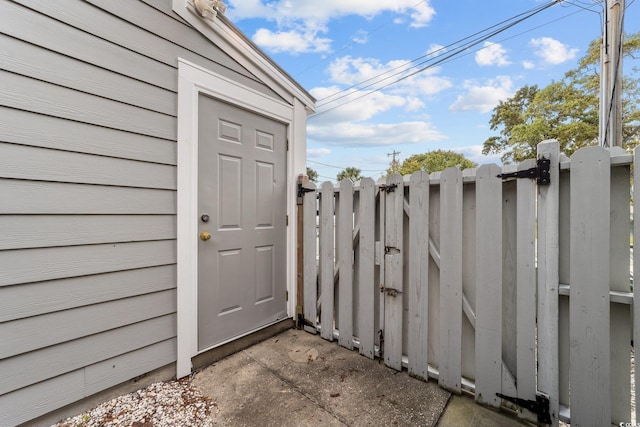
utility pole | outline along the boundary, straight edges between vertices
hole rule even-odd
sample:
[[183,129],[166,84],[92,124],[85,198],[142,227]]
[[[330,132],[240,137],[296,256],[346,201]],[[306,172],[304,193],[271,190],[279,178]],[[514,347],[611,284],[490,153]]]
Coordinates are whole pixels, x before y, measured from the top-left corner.
[[392,156],[392,160],[390,166],[391,172],[399,170],[399,163],[396,159],[396,155],[397,156],[401,153],[399,152],[398,152],[394,149],[392,153],[389,153],[386,155],[391,156]]
[[622,146],[622,103],[621,99],[622,89],[622,55],[623,21],[625,10],[625,0],[606,0],[603,41],[601,48],[600,104],[599,139],[600,146],[605,147]]

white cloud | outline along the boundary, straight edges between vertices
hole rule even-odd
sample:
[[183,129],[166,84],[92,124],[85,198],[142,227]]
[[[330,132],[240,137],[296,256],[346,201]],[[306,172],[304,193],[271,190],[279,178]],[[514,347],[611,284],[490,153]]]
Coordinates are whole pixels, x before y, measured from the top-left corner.
[[320,158],[324,156],[329,155],[331,154],[331,150],[326,148],[318,148],[314,149],[312,148],[308,148],[307,151],[307,157],[310,158]]
[[232,21],[253,18],[261,18],[276,21],[281,25],[287,25],[293,22],[298,21],[327,23],[330,19],[351,15],[358,15],[369,18],[384,12],[391,12],[410,17],[412,27],[422,27],[428,24],[436,13],[429,0],[416,4],[416,0],[378,0],[374,1],[368,0],[323,0],[322,2],[310,1],[274,0],[270,2],[259,0],[229,0],[229,7],[227,14]]
[[331,39],[319,37],[318,32],[309,30],[302,32],[295,30],[273,32],[268,29],[262,28],[257,30],[252,39],[256,44],[273,53],[287,52],[294,54],[312,52],[328,52],[330,48]]
[[[328,69],[331,81],[338,84],[352,85],[364,82],[367,87],[364,89],[370,90],[383,87],[417,70],[406,60],[394,60],[383,63],[371,58],[354,58],[350,56],[345,56],[332,61]],[[394,84],[389,89],[395,94],[428,95],[433,95],[451,87],[452,83],[446,78],[437,75],[441,70],[438,66],[423,71]]]
[[533,69],[535,66],[535,65],[532,61],[528,61],[526,60],[522,62],[522,64],[523,68],[529,70],[529,69]]
[[512,86],[512,80],[507,76],[499,76],[494,79],[488,80],[483,84],[479,84],[474,81],[465,81],[466,93],[459,95],[457,99],[448,109],[453,112],[478,111],[484,113],[491,111],[500,101],[508,98],[513,95]]
[[484,42],[484,48],[476,52],[475,59],[477,64],[481,66],[506,66],[512,63],[507,59],[507,52],[501,44],[489,42]]
[[549,37],[543,37],[541,38],[533,39],[528,43],[535,49],[534,53],[539,57],[542,58],[545,63],[550,64],[560,64],[575,58],[579,50],[575,48],[569,48],[569,46]]
[[420,121],[410,121],[390,124],[337,123],[330,127],[311,123],[306,127],[310,140],[328,145],[357,147],[358,146],[368,147],[373,146],[389,146],[403,144],[413,144],[439,141],[447,138],[433,127],[432,124]]
[[495,163],[496,164],[502,164],[499,154],[483,155],[482,152],[483,145],[473,145],[471,146],[459,147],[451,148],[452,151],[457,152],[464,155],[465,157],[479,165]]
[[[375,92],[365,96],[366,92],[353,90],[333,96],[339,92],[339,88],[335,87],[315,88],[309,91],[318,101],[318,112],[333,109],[322,114],[315,119],[317,123],[325,123],[329,124],[337,122],[342,122],[365,121],[378,114],[394,108],[406,107],[412,105],[402,96],[387,94],[383,92]],[[339,105],[343,105],[339,108],[331,109]]]

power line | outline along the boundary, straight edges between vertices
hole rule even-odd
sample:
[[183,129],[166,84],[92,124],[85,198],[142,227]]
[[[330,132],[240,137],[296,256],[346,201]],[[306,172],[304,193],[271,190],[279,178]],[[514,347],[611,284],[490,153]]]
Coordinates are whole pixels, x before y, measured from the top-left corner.
[[[460,54],[500,33],[505,31],[556,4],[563,0],[555,0],[532,10],[527,15],[493,31],[466,44],[456,47],[450,54],[437,56],[416,64],[416,66],[425,64],[433,59],[438,59],[433,63],[425,66],[398,78],[393,81],[354,98],[349,99],[342,103],[318,112],[311,116],[310,119],[318,116],[382,90],[420,73],[428,69],[452,59]],[[357,89],[361,90],[383,82],[402,73],[407,70],[403,70],[389,76]],[[349,92],[323,104],[317,105],[320,107],[333,103],[352,94],[352,92]],[[332,95],[333,96],[346,90],[352,89],[361,84],[375,79],[391,72],[388,71],[377,76]],[[397,67],[394,70],[410,64],[406,62],[403,66]],[[501,22],[508,22],[514,18],[511,18]],[[486,29],[482,31],[474,34],[475,35],[486,31]],[[470,39],[471,35],[461,40]],[[526,13],[521,13],[515,17],[524,15]],[[489,28],[493,28],[500,24],[496,24]],[[444,56],[441,60],[437,58]]]
[[[555,0],[548,3],[518,14],[493,25],[447,45],[434,51],[429,52],[414,59],[356,84],[352,85],[333,94],[319,100],[317,106],[321,107],[337,101],[350,95],[350,90],[355,89],[362,90],[383,82],[407,71],[412,67],[419,66],[443,56],[448,49],[457,45],[447,59],[472,47],[498,34],[562,1],[563,0]],[[394,84],[417,73],[413,73],[407,76],[398,79],[390,84]],[[497,27],[499,28],[483,36],[479,36]],[[389,86],[389,84],[373,91],[372,93]],[[420,68],[419,73],[431,67]],[[330,110],[326,110],[315,114],[321,114]],[[470,41],[461,45],[461,43],[471,39]],[[441,55],[434,55],[441,51]],[[364,86],[361,85],[371,82],[373,82]],[[441,62],[437,62],[431,66],[436,65]],[[386,75],[388,77],[381,78]]]
[[[308,163],[311,163],[321,165],[323,166],[337,169],[342,170],[346,169],[346,167],[342,167],[334,165],[328,164],[310,160],[307,160]],[[361,169],[362,172],[379,172],[382,171],[378,169],[374,170],[371,170]]]

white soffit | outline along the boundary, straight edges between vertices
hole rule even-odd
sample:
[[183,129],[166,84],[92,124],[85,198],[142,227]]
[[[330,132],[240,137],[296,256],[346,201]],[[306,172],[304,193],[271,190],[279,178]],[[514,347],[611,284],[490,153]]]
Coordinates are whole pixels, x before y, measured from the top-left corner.
[[194,8],[190,0],[173,0],[173,10],[181,17],[236,61],[263,81],[273,90],[287,100],[292,96],[304,104],[308,113],[315,112],[315,99],[291,77],[277,65],[223,16],[219,12],[215,20],[203,19]]

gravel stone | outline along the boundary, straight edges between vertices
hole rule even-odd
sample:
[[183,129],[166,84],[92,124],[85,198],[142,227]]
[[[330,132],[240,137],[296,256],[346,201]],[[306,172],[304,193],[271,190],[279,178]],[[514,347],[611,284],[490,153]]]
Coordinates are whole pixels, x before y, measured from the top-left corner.
[[156,383],[135,392],[120,396],[102,404],[91,410],[53,425],[52,427],[183,427],[213,427],[210,415],[216,411],[216,405],[208,397],[204,396],[192,386],[189,377],[185,379]]

